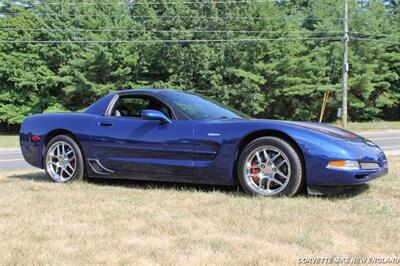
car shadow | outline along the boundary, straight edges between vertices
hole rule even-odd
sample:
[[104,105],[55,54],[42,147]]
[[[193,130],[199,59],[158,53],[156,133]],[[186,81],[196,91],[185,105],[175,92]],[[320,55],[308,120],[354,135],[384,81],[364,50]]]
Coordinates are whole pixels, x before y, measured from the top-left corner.
[[32,172],[28,173],[20,174],[15,174],[7,176],[7,178],[13,179],[17,179],[30,180],[37,182],[52,182],[46,175],[44,172]]
[[341,198],[345,198],[345,199],[354,197],[367,192],[369,190],[370,186],[369,184],[365,183],[364,184],[360,184],[352,186],[346,187],[344,192],[341,193],[334,196],[334,197],[339,199]]
[[[240,189],[233,186],[210,185],[198,184],[192,184],[171,182],[151,181],[136,180],[114,179],[90,178],[83,181],[92,184],[102,186],[108,186],[121,187],[152,190],[157,189],[163,189],[188,190],[192,190],[206,192],[219,192],[230,193],[235,195],[246,196]],[[48,178],[44,172],[33,172],[35,173],[14,174],[6,177],[14,180],[15,179],[28,180],[38,182],[42,182],[55,183],[50,179]]]
[[345,187],[344,190],[333,194],[325,195],[316,195],[318,196],[312,195],[308,195],[304,192],[305,197],[313,198],[315,197],[328,199],[331,200],[336,200],[347,199],[355,197],[361,194],[366,193],[369,188],[369,184],[357,184],[359,185],[349,186]]
[[[248,195],[244,193],[242,189],[237,186],[206,185],[202,184],[192,184],[171,182],[151,181],[133,180],[113,179],[92,178],[84,180],[92,185],[106,186],[113,186],[131,188],[151,190],[158,189],[171,189],[185,191],[215,192],[220,192],[228,194],[232,196],[248,197]],[[369,184],[359,184],[359,185],[347,187],[344,191],[336,194],[320,196],[307,195],[305,191],[296,196],[297,197],[316,198],[314,197],[330,200],[339,200],[352,198],[366,192],[369,188]],[[29,180],[37,182],[46,182],[53,183],[53,181],[48,178],[44,172],[36,172],[32,173],[16,174],[6,177],[12,179],[16,179]]]
[[235,196],[247,196],[242,190],[237,187],[233,186],[210,185],[202,184],[194,184],[171,182],[153,181],[135,180],[113,179],[103,179],[93,178],[86,180],[86,182],[97,185],[106,186],[118,186],[122,187],[140,189],[149,190],[153,190],[157,189],[162,190],[192,191],[207,192],[220,192],[229,194]]

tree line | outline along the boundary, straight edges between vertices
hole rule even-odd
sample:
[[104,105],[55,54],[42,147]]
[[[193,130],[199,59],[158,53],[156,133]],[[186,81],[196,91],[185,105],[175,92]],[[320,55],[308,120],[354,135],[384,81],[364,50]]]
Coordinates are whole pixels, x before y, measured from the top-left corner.
[[[166,88],[197,92],[218,100],[254,117],[315,121],[318,119],[324,93],[329,91],[330,95],[324,122],[336,120],[336,110],[340,107],[342,63],[343,2],[335,0],[220,1],[182,0],[145,0],[137,1],[103,0],[98,2],[86,0],[75,1],[55,0],[51,1],[0,1],[0,123],[4,125],[19,125],[27,115],[45,112],[62,111],[81,111],[98,98],[112,91],[130,88]],[[350,0],[349,117],[352,121],[391,120],[400,119],[400,5],[398,0]]]

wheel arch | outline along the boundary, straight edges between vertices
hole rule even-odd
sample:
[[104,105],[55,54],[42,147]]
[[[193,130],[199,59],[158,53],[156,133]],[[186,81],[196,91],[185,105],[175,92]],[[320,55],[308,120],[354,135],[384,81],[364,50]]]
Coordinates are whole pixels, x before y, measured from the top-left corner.
[[264,129],[256,131],[250,133],[242,138],[236,148],[235,161],[233,169],[233,175],[236,183],[238,183],[237,168],[238,161],[241,153],[248,144],[254,140],[261,137],[276,137],[284,140],[288,142],[295,150],[299,155],[302,166],[304,180],[306,185],[306,168],[304,155],[299,145],[291,136],[284,132],[278,130],[270,129]]
[[60,129],[55,129],[47,133],[43,141],[42,156],[42,164],[44,167],[44,158],[47,144],[55,137],[57,136],[64,135],[71,137],[77,144],[81,151],[83,158],[85,158],[85,155],[82,147],[80,141],[76,135],[70,131],[65,129],[59,128]]

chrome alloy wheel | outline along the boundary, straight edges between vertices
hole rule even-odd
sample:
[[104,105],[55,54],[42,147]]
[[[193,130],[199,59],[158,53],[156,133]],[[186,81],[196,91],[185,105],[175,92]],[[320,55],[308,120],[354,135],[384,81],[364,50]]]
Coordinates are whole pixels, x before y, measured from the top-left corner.
[[70,180],[73,176],[76,170],[77,165],[75,152],[71,146],[67,142],[63,141],[60,141],[53,144],[49,149],[47,153],[46,160],[46,165],[47,171],[50,175],[52,179],[58,182],[66,182]]
[[288,157],[278,148],[271,146],[260,146],[255,149],[247,156],[244,171],[245,180],[252,189],[255,192],[262,195],[275,195],[282,191],[288,184],[291,174],[291,166]]

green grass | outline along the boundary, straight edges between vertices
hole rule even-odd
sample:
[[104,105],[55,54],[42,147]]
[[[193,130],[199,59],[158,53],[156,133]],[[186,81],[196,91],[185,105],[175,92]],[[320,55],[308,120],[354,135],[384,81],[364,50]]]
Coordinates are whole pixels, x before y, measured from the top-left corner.
[[43,264],[88,265],[289,265],[298,264],[299,258],[322,257],[374,257],[381,258],[398,257],[400,248],[400,230],[399,226],[400,208],[400,157],[389,157],[390,174],[366,185],[356,186],[342,195],[327,197],[309,197],[302,195],[292,198],[273,198],[249,197],[234,189],[207,188],[192,186],[180,186],[128,181],[124,182],[108,181],[75,182],[68,184],[57,184],[49,181],[42,172],[34,173],[24,172],[0,173],[0,262],[5,265]]
[[347,128],[346,129],[353,131],[361,132],[366,131],[372,131],[393,130],[400,130],[400,121],[389,122],[387,121],[383,121],[379,122],[351,122],[349,123]]
[[15,148],[19,147],[19,136],[17,135],[0,135],[0,148]]

